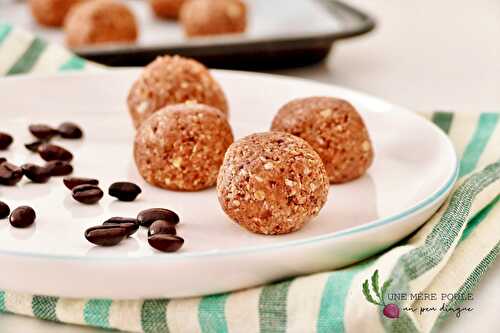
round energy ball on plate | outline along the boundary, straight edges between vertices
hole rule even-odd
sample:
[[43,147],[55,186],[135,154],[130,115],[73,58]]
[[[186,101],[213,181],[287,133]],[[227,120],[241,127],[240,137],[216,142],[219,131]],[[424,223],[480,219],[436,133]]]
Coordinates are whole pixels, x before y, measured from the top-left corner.
[[154,112],[167,105],[182,103],[189,101],[212,106],[223,112],[224,114],[228,115],[228,106],[225,95],[220,86],[211,75],[206,67],[197,61],[177,56],[165,56],[159,57],[147,66],[145,68],[138,80],[135,81],[129,93],[127,100],[130,114],[136,128]]
[[197,36],[212,35],[234,33],[241,33],[245,31],[247,22],[247,11],[245,3],[240,0],[187,0],[180,12],[180,19],[187,36]]
[[205,105],[190,103],[167,106],[155,113],[143,123],[136,133],[134,152],[135,161],[139,172],[145,180],[153,185],[171,190],[194,191],[201,190],[215,185],[218,172],[223,160],[226,151],[233,141],[232,131],[225,115],[215,108]]
[[112,0],[92,0],[86,1],[73,7],[68,14],[64,23],[66,35],[66,43],[71,47],[79,47],[89,45],[105,43],[130,43],[136,41],[138,34],[138,26],[134,15],[130,9],[124,4],[118,1]]
[[271,130],[287,132],[300,137],[308,142],[321,157],[325,166],[331,183],[343,183],[357,178],[363,175],[372,163],[374,154],[369,134],[362,118],[353,106],[345,100],[328,97],[311,97],[291,101],[282,107],[274,118]]
[[150,0],[150,4],[156,16],[163,18],[172,19],[177,19],[179,15],[181,8],[185,1],[186,0]]
[[57,27],[62,26],[65,18],[68,12],[72,6],[83,0],[29,0],[29,5],[33,16],[39,24],[47,26],[52,26]]
[[270,235],[284,234],[298,230],[308,221],[319,213],[326,201],[329,188],[328,176],[320,157],[307,142],[295,136],[282,132],[268,132],[266,133],[253,134],[235,142],[228,150],[218,176],[217,189],[219,201],[226,214],[236,222],[247,229],[255,233]]

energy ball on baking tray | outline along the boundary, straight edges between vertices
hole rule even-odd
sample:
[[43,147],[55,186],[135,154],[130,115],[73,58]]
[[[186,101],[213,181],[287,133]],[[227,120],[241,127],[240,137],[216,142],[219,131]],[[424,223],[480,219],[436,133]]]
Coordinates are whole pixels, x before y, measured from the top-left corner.
[[29,0],[29,4],[31,12],[33,16],[38,23],[42,25],[56,27],[62,26],[65,18],[71,7],[83,0]]
[[168,105],[182,103],[190,101],[215,107],[227,115],[228,113],[228,106],[225,95],[220,86],[211,75],[206,67],[197,61],[177,56],[164,56],[158,58],[146,66],[139,79],[135,81],[129,93],[127,100],[130,114],[136,129],[146,119],[156,111]]
[[143,123],[137,131],[134,146],[134,155],[137,168],[144,179],[153,185],[170,190],[193,191],[201,190],[216,185],[217,175],[227,149],[233,141],[232,131],[225,115],[215,108],[201,104],[187,103],[168,106],[155,113]]
[[104,43],[128,43],[135,42],[138,36],[138,28],[136,18],[130,9],[124,4],[116,0],[92,0],[85,1],[73,7],[68,14],[64,23],[66,35],[66,43],[71,47],[79,47]]
[[317,215],[327,200],[329,185],[328,177],[320,157],[307,142],[298,137],[282,132],[268,132],[251,135],[237,141],[231,145],[226,154],[217,181],[217,189],[219,201],[226,214],[236,222],[252,232],[261,234],[272,235],[284,234],[298,230],[313,217]]
[[242,33],[246,30],[247,20],[247,9],[245,3],[240,0],[187,0],[183,6],[180,13],[180,20],[185,32],[186,36],[199,36],[238,33]]
[[374,155],[372,144],[366,127],[360,115],[350,103],[344,100],[330,97],[311,97],[291,101],[281,108],[272,122],[272,130],[286,132],[300,137],[308,142],[321,157],[325,166],[331,183],[343,183],[357,178],[363,175],[372,163]]
[[149,0],[151,6],[155,15],[162,18],[171,19],[177,19],[179,15],[182,6],[186,0]]

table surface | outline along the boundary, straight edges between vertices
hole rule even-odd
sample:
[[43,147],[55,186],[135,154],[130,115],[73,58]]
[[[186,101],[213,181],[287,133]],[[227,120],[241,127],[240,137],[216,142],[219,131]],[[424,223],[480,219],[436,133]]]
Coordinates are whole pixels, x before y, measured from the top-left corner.
[[[498,92],[500,80],[500,44],[497,39],[500,28],[500,2],[496,0],[478,0],[473,3],[466,0],[428,0],[412,1],[390,0],[352,0],[350,2],[374,14],[379,24],[376,31],[367,36],[338,43],[327,61],[319,65],[298,69],[275,71],[275,73],[312,79],[360,90],[419,111],[427,111],[436,109],[463,112],[500,111],[500,96]],[[480,332],[498,332],[498,311],[500,304],[500,261],[496,261],[474,294],[474,300],[467,304],[475,309],[458,319],[449,320],[442,329],[443,333]],[[64,325],[8,314],[0,314],[0,333],[43,333],[86,333],[107,331],[68,325]]]

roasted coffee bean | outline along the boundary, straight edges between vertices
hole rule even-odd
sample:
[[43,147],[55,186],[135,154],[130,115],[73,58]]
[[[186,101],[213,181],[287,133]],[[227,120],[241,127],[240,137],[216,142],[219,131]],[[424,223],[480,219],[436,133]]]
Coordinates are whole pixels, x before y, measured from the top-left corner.
[[29,226],[33,224],[36,218],[36,216],[35,212],[32,207],[26,206],[20,206],[12,211],[12,212],[9,219],[10,223],[13,227],[20,228],[24,228]]
[[38,153],[38,148],[41,147],[39,146],[45,143],[45,141],[39,140],[29,143],[26,143],[24,146],[29,150],[36,153],[37,151]]
[[163,234],[176,235],[176,232],[175,225],[170,222],[163,220],[157,220],[150,225],[148,231],[148,237],[157,234]]
[[175,225],[175,224],[179,223],[179,219],[178,215],[174,212],[170,210],[162,208],[154,208],[150,209],[144,210],[138,214],[137,219],[141,226],[149,227],[154,221],[160,220],[164,220],[169,222]]
[[91,185],[85,184],[77,186],[72,189],[72,195],[75,200],[82,203],[87,204],[94,204],[98,202],[102,198],[104,194],[102,190],[96,185]]
[[45,167],[51,176],[64,176],[72,173],[73,169],[72,165],[68,162],[64,161],[50,161],[45,164]]
[[131,201],[135,200],[138,195],[142,192],[141,188],[135,184],[130,182],[115,182],[110,186],[108,191],[109,195],[115,197],[119,200],[124,201]]
[[29,130],[33,136],[34,136],[39,139],[44,140],[48,140],[52,138],[54,136],[58,134],[57,130],[56,130],[49,126],[44,124],[34,124],[29,126]]
[[86,185],[80,185],[73,187],[73,198],[77,201],[85,204],[90,205],[94,204],[100,200],[101,200],[104,195],[102,191],[98,186],[94,185],[90,185],[84,184]]
[[8,205],[5,203],[1,201],[0,202],[0,219],[4,219],[8,217],[10,213],[10,209]]
[[0,164],[0,184],[5,185],[11,186],[15,185],[20,181],[23,176],[23,170],[19,167],[8,162],[5,162]]
[[6,133],[2,132],[0,132],[0,150],[5,150],[12,144],[13,140],[12,136]]
[[64,138],[71,139],[78,139],[82,137],[83,133],[79,126],[73,123],[69,122],[65,122],[60,125],[57,130],[60,136]]
[[127,237],[129,231],[125,228],[118,225],[102,225],[100,226],[95,226],[87,229],[84,234],[86,239],[90,242],[97,245],[104,246],[112,246],[116,245],[120,242]]
[[164,234],[156,234],[148,237],[148,243],[154,248],[160,251],[165,252],[175,252],[179,250],[182,246],[184,242],[183,238],[174,235]]
[[38,147],[38,152],[43,159],[47,161],[57,160],[62,161],[71,161],[73,158],[73,154],[64,148],[53,144],[44,143]]
[[87,184],[88,185],[97,185],[100,183],[97,179],[81,177],[68,177],[70,176],[63,178],[63,182],[67,188],[71,190],[75,187],[81,185]]
[[44,183],[48,181],[50,179],[51,175],[47,168],[36,165],[34,164],[28,163],[21,166],[21,168],[25,176],[33,182],[38,183]]
[[138,229],[139,228],[139,224],[135,218],[117,217],[112,217],[104,222],[103,225],[117,225],[121,227],[126,228],[128,231],[128,236],[130,236],[135,233]]

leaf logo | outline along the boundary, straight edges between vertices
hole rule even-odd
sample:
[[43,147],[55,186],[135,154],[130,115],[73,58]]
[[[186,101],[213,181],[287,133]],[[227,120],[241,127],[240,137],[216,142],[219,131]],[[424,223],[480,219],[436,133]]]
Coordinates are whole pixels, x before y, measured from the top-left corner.
[[384,300],[386,293],[391,283],[392,283],[392,279],[385,281],[381,289],[379,287],[379,275],[378,270],[376,270],[371,277],[371,286],[374,293],[378,300],[378,302],[373,298],[370,289],[370,284],[367,278],[362,285],[362,291],[367,301],[376,305],[383,307],[383,312],[384,316],[390,319],[394,319],[399,318],[400,314],[400,310],[398,306],[392,303],[386,305]]

